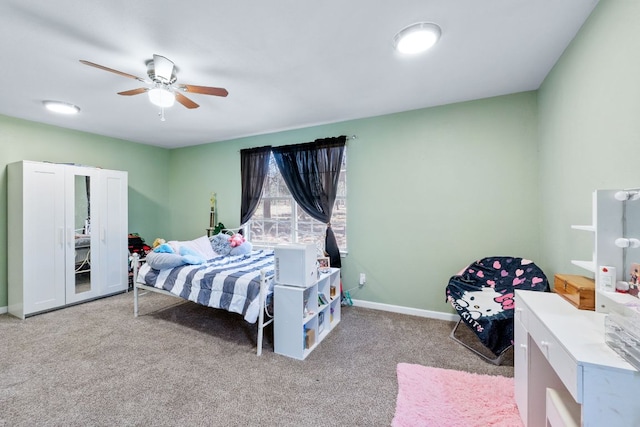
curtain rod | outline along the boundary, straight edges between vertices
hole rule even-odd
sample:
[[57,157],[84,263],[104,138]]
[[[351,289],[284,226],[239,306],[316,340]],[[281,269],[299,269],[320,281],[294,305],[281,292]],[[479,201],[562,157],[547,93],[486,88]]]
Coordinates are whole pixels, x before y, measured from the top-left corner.
[[[346,141],[350,140],[354,140],[358,139],[357,135],[354,134],[350,136],[344,136],[346,137]],[[239,153],[240,153],[241,150],[236,151]]]

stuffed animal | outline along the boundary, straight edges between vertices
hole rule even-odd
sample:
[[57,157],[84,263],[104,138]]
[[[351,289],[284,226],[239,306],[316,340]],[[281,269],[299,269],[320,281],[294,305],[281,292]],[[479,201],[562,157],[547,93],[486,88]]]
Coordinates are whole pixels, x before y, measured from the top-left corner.
[[154,249],[159,246],[167,242],[163,239],[161,238],[156,238],[153,243],[152,246]]
[[238,233],[236,233],[227,240],[230,242],[232,248],[234,248],[241,245],[245,242],[245,240],[244,236]]
[[163,243],[161,244],[160,244],[154,248],[153,252],[160,253],[167,253],[172,254],[176,253],[176,252],[172,246],[168,243]]
[[153,249],[153,252],[160,253],[168,253],[172,254],[176,252],[175,251],[164,239],[160,238],[156,238],[153,243],[152,245]]

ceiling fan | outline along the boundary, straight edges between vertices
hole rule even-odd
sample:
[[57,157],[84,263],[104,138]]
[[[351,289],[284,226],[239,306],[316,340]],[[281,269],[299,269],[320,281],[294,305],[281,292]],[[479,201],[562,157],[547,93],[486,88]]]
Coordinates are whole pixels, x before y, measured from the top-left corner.
[[198,108],[199,105],[184,95],[182,92],[226,97],[228,93],[227,89],[222,88],[181,84],[176,84],[177,78],[176,74],[177,70],[173,62],[163,56],[154,54],[153,59],[147,62],[147,74],[150,80],[146,80],[139,77],[85,60],[80,60],[81,63],[139,81],[149,86],[120,92],[119,91],[118,95],[129,96],[147,93],[151,103],[164,109],[172,106],[176,100],[187,108],[191,109]]

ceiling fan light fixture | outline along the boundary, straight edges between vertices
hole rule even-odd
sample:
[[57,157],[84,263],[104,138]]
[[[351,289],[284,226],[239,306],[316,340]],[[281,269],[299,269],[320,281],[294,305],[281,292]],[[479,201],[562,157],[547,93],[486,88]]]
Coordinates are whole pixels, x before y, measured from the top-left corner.
[[175,101],[175,94],[167,88],[161,87],[156,87],[148,91],[148,94],[150,102],[155,105],[162,108],[168,108],[174,105]]
[[423,52],[429,49],[437,43],[441,35],[441,29],[437,24],[426,22],[419,22],[408,26],[399,31],[394,37],[394,47],[400,52],[404,54],[415,54]]
[[71,115],[79,113],[80,109],[79,107],[73,104],[58,101],[44,100],[43,104],[47,110],[57,113]]

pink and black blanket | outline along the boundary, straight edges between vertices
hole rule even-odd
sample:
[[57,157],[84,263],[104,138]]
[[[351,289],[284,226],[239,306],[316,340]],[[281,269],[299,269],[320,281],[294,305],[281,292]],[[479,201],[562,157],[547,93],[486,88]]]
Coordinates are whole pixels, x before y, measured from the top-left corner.
[[458,274],[451,277],[446,288],[446,298],[458,313],[463,321],[474,331],[482,343],[495,354],[499,355],[513,343],[514,291],[518,289],[540,291],[549,291],[548,281],[543,271],[530,260],[514,257],[495,256],[481,259],[472,263]]

